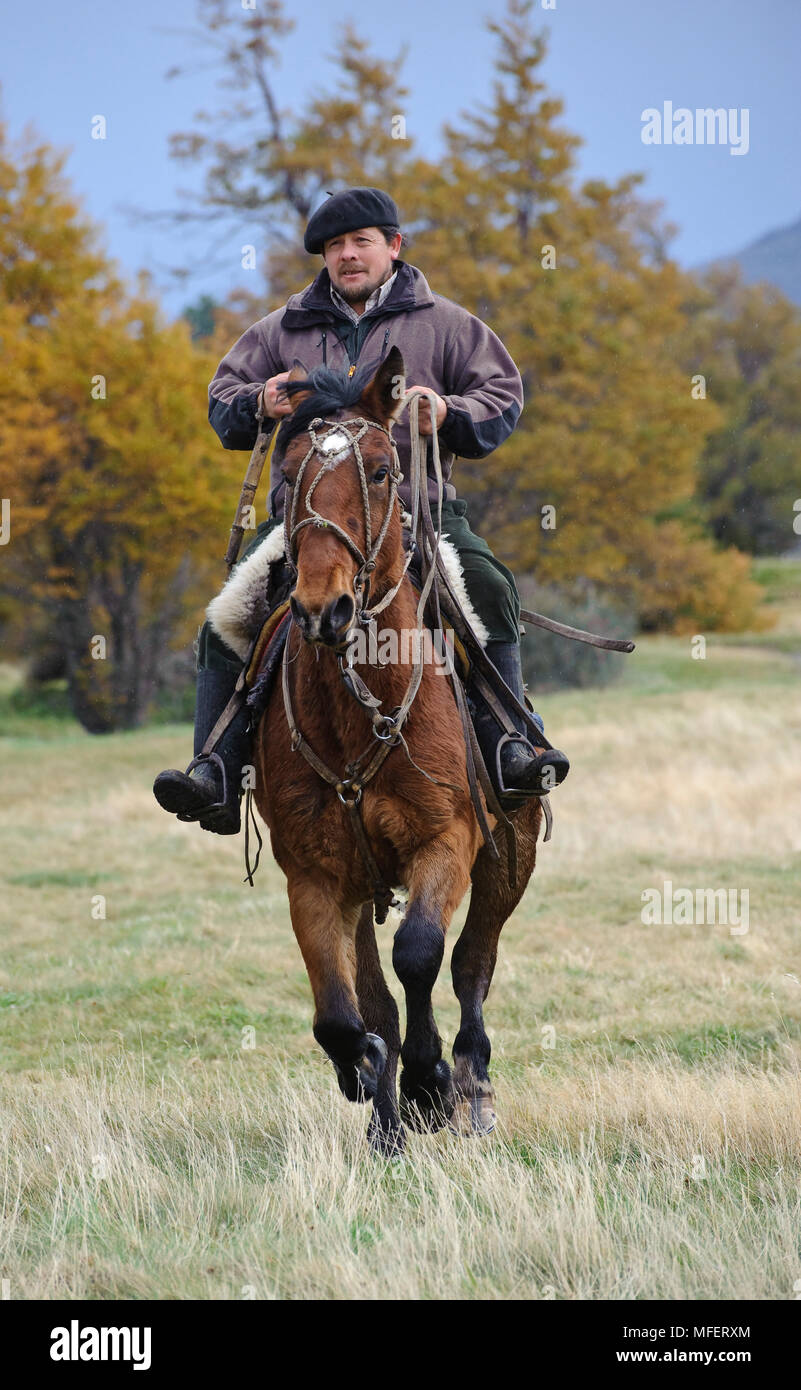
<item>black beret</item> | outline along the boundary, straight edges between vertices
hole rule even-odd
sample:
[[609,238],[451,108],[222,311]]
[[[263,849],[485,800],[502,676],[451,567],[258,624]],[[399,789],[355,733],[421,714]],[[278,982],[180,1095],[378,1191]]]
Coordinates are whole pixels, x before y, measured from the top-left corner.
[[322,254],[325,241],[339,235],[365,227],[378,226],[399,226],[399,216],[396,204],[388,194],[379,189],[367,187],[356,187],[334,194],[313,213],[305,230],[304,242],[305,250],[311,254]]

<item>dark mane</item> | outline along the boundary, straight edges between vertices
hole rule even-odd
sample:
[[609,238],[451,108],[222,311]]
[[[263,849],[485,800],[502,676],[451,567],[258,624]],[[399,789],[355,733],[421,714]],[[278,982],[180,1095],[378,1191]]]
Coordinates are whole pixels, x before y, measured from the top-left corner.
[[312,395],[300,403],[292,415],[285,418],[281,425],[276,445],[283,452],[287,444],[317,416],[324,417],[355,405],[376,373],[379,363],[375,361],[360,367],[351,378],[345,371],[337,371],[330,367],[321,365],[312,369],[307,378],[287,383],[286,388],[288,396],[312,388]]

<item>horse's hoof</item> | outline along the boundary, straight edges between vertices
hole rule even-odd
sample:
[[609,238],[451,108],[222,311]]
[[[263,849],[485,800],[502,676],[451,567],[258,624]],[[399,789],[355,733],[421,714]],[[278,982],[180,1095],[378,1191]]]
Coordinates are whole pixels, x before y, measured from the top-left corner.
[[378,1034],[366,1033],[367,1045],[365,1052],[364,1060],[368,1060],[378,1078],[383,1074],[386,1064],[388,1053],[387,1047],[384,1041]]
[[480,1095],[472,1097],[458,1098],[449,1126],[452,1131],[462,1137],[475,1137],[490,1135],[496,1127],[496,1118],[491,1095]]
[[365,1103],[375,1099],[380,1078],[385,1068],[387,1057],[387,1046],[378,1035],[368,1033],[365,1052],[359,1064],[342,1069],[335,1061],[334,1065],[340,1089],[348,1100],[357,1103]]
[[454,1096],[450,1066],[441,1058],[430,1073],[421,1079],[413,1079],[405,1068],[400,1075],[400,1110],[403,1121],[416,1132],[436,1132],[447,1124],[453,1112]]

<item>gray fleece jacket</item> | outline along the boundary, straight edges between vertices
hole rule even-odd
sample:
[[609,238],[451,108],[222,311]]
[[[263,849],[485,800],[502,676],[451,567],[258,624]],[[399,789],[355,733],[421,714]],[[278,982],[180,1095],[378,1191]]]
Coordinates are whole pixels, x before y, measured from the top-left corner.
[[[256,401],[264,380],[290,368],[297,357],[308,370],[322,363],[344,370],[357,363],[379,363],[394,344],[403,354],[408,384],[429,386],[445,399],[448,413],[439,431],[443,477],[449,480],[455,456],[476,459],[485,457],[505,441],[517,424],[524,400],[520,373],[498,337],[480,320],[455,303],[432,292],[422,272],[399,260],[397,279],[385,301],[376,309],[366,311],[355,325],[333,303],[326,269],[307,287],[246,331],[222,360],[209,387],[209,420],[226,448],[251,449],[257,436]],[[402,469],[408,477],[410,453],[408,414],[405,410],[393,428]],[[281,461],[276,448],[272,458],[270,512],[282,516],[284,484],[279,472]],[[406,484],[398,489],[405,504],[410,501]],[[456,489],[448,481],[445,496],[456,497]]]

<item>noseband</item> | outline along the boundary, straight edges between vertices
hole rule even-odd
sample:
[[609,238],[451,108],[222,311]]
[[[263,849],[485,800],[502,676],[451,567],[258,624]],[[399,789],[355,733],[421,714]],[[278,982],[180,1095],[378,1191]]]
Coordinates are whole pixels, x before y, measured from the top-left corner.
[[[354,416],[342,422],[315,417],[306,428],[312,442],[300,464],[294,485],[285,484],[291,493],[291,507],[284,507],[285,554],[288,562],[297,573],[297,535],[303,528],[311,525],[334,532],[358,563],[353,583],[357,623],[365,625],[392,601],[399,589],[412,557],[410,548],[400,579],[378,603],[369,609],[370,577],[376,567],[376,561],[386,536],[395,503],[401,506],[397,488],[402,476],[396,445],[390,430],[377,422]],[[365,554],[339,523],[322,516],[312,504],[313,492],[324,474],[336,468],[352,451],[356,465],[361,491],[365,530]],[[366,472],[360,442],[370,429],[380,430],[387,436],[392,452],[389,494],[384,518],[374,542]],[[297,517],[301,484],[310,462],[316,456],[322,459],[319,468],[306,492],[305,508],[309,515],[298,522]],[[331,427],[321,435],[317,431],[326,425]],[[355,434],[348,426],[357,426]]]

